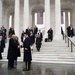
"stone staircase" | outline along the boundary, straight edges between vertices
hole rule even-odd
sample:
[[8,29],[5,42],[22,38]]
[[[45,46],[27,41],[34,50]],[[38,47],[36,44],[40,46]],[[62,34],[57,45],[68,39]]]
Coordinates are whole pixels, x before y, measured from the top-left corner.
[[[74,49],[73,48],[74,52],[72,54],[71,51],[70,49],[72,48],[68,47],[67,48],[67,43],[66,43],[62,40],[58,41],[54,40],[51,42],[42,42],[42,46],[39,53],[38,51],[37,51],[35,47],[35,44],[34,46],[34,50],[32,52],[32,62],[38,62],[47,63],[51,63],[62,62],[60,63],[64,62],[62,63],[74,62],[75,61],[75,46]],[[8,48],[8,44],[7,42],[6,47],[3,54],[2,53],[3,57],[3,60],[0,61],[7,61],[7,54]],[[18,58],[18,61],[23,61],[23,49],[21,49],[21,57]],[[73,39],[72,40],[73,42]]]

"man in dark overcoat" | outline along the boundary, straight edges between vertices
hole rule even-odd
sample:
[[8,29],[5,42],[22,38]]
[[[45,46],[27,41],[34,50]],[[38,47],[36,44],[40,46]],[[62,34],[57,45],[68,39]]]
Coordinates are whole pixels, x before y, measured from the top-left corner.
[[5,46],[5,42],[3,38],[2,39],[2,35],[0,35],[0,61],[2,58],[2,54],[1,54],[4,50]]
[[40,32],[38,32],[42,43],[43,36],[41,30],[38,31]]
[[48,41],[52,41],[53,39],[53,32],[52,28],[50,28],[47,33],[48,33]]
[[41,45],[41,39],[39,34],[38,32],[36,39],[36,47],[38,51],[40,51]]
[[30,38],[29,38],[27,33],[24,33],[25,39],[23,43],[24,51],[24,59],[23,59],[25,63],[26,66],[27,67],[22,70],[25,71],[29,71],[30,69],[31,62],[32,58],[31,53],[31,48],[30,47],[31,43]]
[[8,61],[8,69],[13,69],[14,67],[14,60],[16,59],[17,55],[16,51],[18,47],[19,49],[20,47],[17,43],[16,45],[15,35],[12,35],[12,37],[9,41],[8,53],[7,57]]
[[67,28],[67,34],[69,38],[71,34],[70,28],[71,30],[71,28],[69,25]]
[[38,31],[38,29],[35,25],[34,30],[34,32],[35,38]]

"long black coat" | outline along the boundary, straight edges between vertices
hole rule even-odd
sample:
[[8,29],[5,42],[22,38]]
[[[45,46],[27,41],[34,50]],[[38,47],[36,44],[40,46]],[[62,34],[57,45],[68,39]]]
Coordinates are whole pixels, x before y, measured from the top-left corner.
[[2,39],[0,42],[0,52],[1,54],[4,50],[5,46],[5,41]]
[[34,29],[34,34],[37,34],[38,30],[38,28],[36,26]]
[[42,41],[43,36],[42,33],[39,33],[41,41]]
[[33,45],[35,41],[35,37],[33,33],[32,35],[30,35],[31,46],[32,45]]
[[29,38],[26,38],[23,43],[24,51],[24,61],[27,62],[29,61],[29,63],[32,59],[31,52],[31,48],[30,47],[31,43]]
[[15,40],[11,38],[9,41],[8,53],[7,58],[7,59],[11,60],[15,60],[17,56],[16,49],[17,51],[18,46],[19,45],[17,45]]
[[40,48],[41,46],[41,39],[42,38],[38,37],[36,39],[36,48]]
[[71,33],[70,28],[72,27],[68,26],[67,29],[67,34],[70,38]]
[[49,38],[52,42],[53,38],[53,30],[51,30],[49,29],[47,33],[48,33],[48,40]]
[[[20,48],[17,48],[16,53],[17,53],[17,57],[20,57],[21,56],[20,52]],[[20,45],[18,41],[15,42],[17,43],[15,44]]]

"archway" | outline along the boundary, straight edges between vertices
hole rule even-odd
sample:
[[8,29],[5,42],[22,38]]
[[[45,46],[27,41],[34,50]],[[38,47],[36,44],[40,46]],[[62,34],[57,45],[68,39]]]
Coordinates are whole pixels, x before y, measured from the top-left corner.
[[[38,4],[38,5],[35,4],[35,5],[33,5],[30,11],[32,16],[32,28],[34,28],[34,26],[37,26],[39,30],[40,29],[43,32],[45,27],[45,24],[44,24],[44,17],[45,17],[45,13],[44,13],[44,5],[43,4]],[[41,22],[37,23],[38,20],[38,15],[40,18],[41,19]],[[40,16],[39,15],[40,15]]]

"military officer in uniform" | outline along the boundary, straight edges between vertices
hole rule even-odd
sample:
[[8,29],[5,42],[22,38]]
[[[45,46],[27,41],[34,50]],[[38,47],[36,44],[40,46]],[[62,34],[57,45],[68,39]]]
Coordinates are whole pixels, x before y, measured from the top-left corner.
[[24,35],[25,39],[23,43],[24,51],[24,60],[26,68],[23,69],[23,71],[29,71],[30,69],[31,62],[32,58],[31,53],[31,48],[30,47],[31,43],[30,38],[29,38],[27,33],[24,33]]

